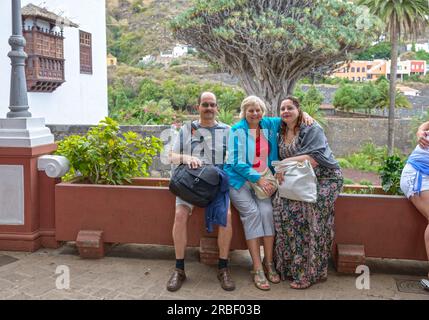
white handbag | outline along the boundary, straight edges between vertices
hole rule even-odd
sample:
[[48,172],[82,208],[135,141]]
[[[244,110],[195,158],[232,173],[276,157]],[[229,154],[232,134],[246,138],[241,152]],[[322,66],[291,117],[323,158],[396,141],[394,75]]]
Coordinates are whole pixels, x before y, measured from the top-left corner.
[[281,161],[273,161],[272,164],[274,167],[276,173],[284,173],[284,181],[278,188],[280,197],[292,200],[314,203],[317,201],[317,178],[311,165],[308,159],[302,162],[296,161],[288,161],[285,160]]

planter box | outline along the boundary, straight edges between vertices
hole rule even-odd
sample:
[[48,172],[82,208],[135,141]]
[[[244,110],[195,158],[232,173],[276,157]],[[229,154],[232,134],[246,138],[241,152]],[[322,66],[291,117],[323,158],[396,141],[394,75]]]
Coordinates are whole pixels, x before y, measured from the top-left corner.
[[[101,255],[103,243],[131,243],[173,245],[172,228],[174,221],[175,197],[168,189],[168,179],[144,179],[134,179],[132,186],[121,186],[92,185],[72,183],[60,183],[55,186],[55,221],[57,241],[76,241],[88,244],[89,255],[96,257]],[[338,262],[337,244],[346,245],[363,246],[364,257],[356,256],[356,262],[362,262],[365,256],[369,257],[420,260],[427,260],[423,237],[427,222],[407,198],[399,196],[350,194],[341,194],[336,203],[335,210],[335,236],[333,250],[334,258]],[[216,237],[217,233],[207,234],[205,230],[204,210],[196,207],[188,225],[188,246],[200,247],[202,253],[215,253],[214,242],[205,239]],[[237,211],[232,207],[232,216],[233,236],[231,249],[247,249],[242,225]],[[212,262],[214,257],[205,257]]]
[[[93,185],[72,183],[61,183],[56,185],[55,196],[56,240],[61,241],[76,241],[80,231],[102,231],[101,241],[108,243],[131,243],[173,245],[172,228],[174,222],[175,204],[175,197],[168,189],[168,179],[135,179],[132,185],[122,186]],[[200,246],[200,240],[205,237],[216,237],[217,233],[209,234],[205,232],[204,210],[196,207],[188,224],[188,246],[195,247]],[[238,213],[233,209],[232,221],[234,232],[231,249],[247,249],[241,222]]]
[[365,249],[365,256],[370,257],[399,259],[422,260],[428,260],[426,253],[424,243],[424,233],[428,222],[417,210],[414,206],[407,198],[402,196],[353,194],[341,194],[335,205],[335,236],[334,255],[336,252],[336,244],[344,244],[363,245]]

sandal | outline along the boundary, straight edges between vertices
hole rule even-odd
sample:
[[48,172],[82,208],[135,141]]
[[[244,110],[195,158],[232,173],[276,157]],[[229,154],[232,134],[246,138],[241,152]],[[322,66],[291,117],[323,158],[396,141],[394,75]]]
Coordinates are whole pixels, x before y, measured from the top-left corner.
[[304,280],[299,281],[295,280],[290,285],[291,288],[294,289],[299,289],[297,290],[305,289],[309,288],[312,284],[308,281]]
[[269,262],[271,263],[263,263],[263,267],[265,274],[270,282],[276,284],[280,283],[280,277],[275,268],[273,262]]
[[266,291],[270,290],[270,286],[268,281],[267,278],[266,278],[263,270],[258,270],[250,272],[254,275],[253,280],[256,287],[261,290]]

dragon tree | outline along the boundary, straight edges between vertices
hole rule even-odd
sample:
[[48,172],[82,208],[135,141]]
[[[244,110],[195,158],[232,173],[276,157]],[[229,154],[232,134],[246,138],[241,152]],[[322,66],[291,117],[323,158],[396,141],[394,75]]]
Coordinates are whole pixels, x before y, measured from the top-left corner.
[[264,99],[272,114],[276,114],[281,100],[293,91],[298,80],[320,68],[332,68],[339,62],[349,59],[351,54],[364,50],[371,45],[373,40],[377,39],[382,27],[380,20],[352,2],[337,0],[321,0],[317,1],[301,0],[194,0],[192,7],[173,20],[171,26],[175,37],[193,46],[210,60],[219,64],[239,79],[247,94],[254,94]]

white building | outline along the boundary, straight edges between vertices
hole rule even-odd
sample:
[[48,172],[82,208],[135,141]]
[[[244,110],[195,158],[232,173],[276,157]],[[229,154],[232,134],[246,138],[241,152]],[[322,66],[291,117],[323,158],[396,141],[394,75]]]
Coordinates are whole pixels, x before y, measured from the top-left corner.
[[[417,43],[415,44],[415,48],[416,52],[421,50],[425,51],[429,53],[429,42],[425,43]],[[411,51],[412,49],[412,44],[408,44],[407,47],[407,51]]]
[[[398,60],[397,65],[397,78],[403,80],[405,75],[410,76],[411,72],[411,61],[409,60],[402,61]],[[390,79],[391,61],[392,60],[388,60],[386,66],[387,78]]]
[[[26,67],[29,107],[33,117],[44,117],[47,124],[96,124],[108,114],[106,51],[106,37],[105,0],[43,0],[43,9],[33,5],[39,5],[41,1],[22,0],[25,30],[24,34],[26,38],[37,39],[33,47],[31,41],[27,41],[26,51],[30,52]],[[8,40],[11,34],[11,1],[0,1],[0,10],[2,14],[0,33],[0,84],[0,118],[5,118],[9,108],[10,69],[10,59],[6,56],[11,49],[8,44]],[[61,17],[66,18],[71,23],[61,26]],[[38,46],[49,49],[40,49]]]
[[177,58],[185,55],[188,54],[188,51],[190,47],[187,45],[176,44],[176,45],[173,49],[173,53],[172,53],[174,58]]

